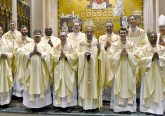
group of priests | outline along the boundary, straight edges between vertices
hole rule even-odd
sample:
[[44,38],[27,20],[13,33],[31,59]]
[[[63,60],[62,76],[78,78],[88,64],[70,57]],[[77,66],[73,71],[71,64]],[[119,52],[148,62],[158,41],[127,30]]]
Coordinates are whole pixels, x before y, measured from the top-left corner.
[[105,25],[106,33],[97,39],[94,34],[96,25],[89,18],[84,24],[85,33],[81,32],[81,23],[76,19],[73,20],[73,32],[69,33],[61,32],[59,38],[52,35],[52,28],[48,27],[45,28],[45,36],[41,37],[41,30],[35,30],[34,33],[33,39],[28,37],[28,29],[26,26],[22,26],[20,32],[16,28],[16,22],[12,20],[10,22],[10,30],[3,34],[3,29],[0,25],[0,107],[6,107],[11,101],[12,96],[15,96],[19,98],[23,97],[23,103],[25,107],[33,110],[44,109],[49,105],[53,104],[55,111],[62,111],[71,112],[77,105],[81,107],[81,112],[98,112],[103,105],[103,100],[106,100],[110,94],[111,95],[108,101],[110,101],[110,107],[114,112],[121,113],[125,112],[133,113],[137,111],[137,105],[136,100],[140,93],[140,103],[139,107],[140,112],[162,115],[165,111],[165,32],[165,16],[161,15],[159,18],[159,33],[151,32],[146,33],[144,30],[137,26],[136,16],[132,15],[129,18],[129,29],[121,27],[118,34],[113,33],[113,22],[107,21]]

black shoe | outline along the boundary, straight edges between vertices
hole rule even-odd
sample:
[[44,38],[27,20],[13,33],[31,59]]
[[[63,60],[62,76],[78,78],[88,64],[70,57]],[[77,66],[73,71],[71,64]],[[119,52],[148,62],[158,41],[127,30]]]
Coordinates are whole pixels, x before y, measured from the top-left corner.
[[1,108],[4,109],[9,108],[9,104],[5,104],[7,105],[2,105]]
[[54,111],[55,112],[60,112],[61,110],[61,108],[57,107],[56,107]]
[[29,108],[24,109],[28,112],[31,112],[32,114],[32,110],[33,109]]
[[39,111],[39,109],[37,108],[33,108],[30,110],[34,113],[38,113]]
[[23,102],[23,98],[22,97],[18,99],[18,102],[22,103]]
[[126,112],[121,112],[123,111],[119,112],[113,112],[119,114],[124,114]]
[[71,113],[73,110],[73,108],[68,107],[67,109],[67,113]]
[[99,108],[97,108],[93,111],[96,113],[99,112]]
[[90,110],[84,110],[85,113],[89,113],[93,111]]
[[44,108],[39,108],[38,111],[41,112],[47,112],[47,110],[48,112],[47,107],[42,107]]
[[84,112],[83,108],[80,108],[79,112]]
[[127,114],[131,114],[133,113],[129,111],[127,111],[123,113]]
[[152,115],[152,113],[147,112],[144,114],[148,115]]

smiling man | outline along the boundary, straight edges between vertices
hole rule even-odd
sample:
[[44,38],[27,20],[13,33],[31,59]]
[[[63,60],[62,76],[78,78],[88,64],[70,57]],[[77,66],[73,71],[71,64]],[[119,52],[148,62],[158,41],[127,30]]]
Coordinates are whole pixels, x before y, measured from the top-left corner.
[[3,35],[3,36],[5,39],[9,40],[9,42],[15,45],[16,41],[17,40],[21,40],[22,35],[16,28],[16,22],[13,20],[11,20],[9,26],[10,30]]
[[81,24],[79,20],[78,19],[74,19],[73,22],[73,32],[67,34],[68,37],[67,38],[68,42],[72,43],[72,44],[76,46],[74,47],[78,47],[79,43],[85,38],[85,34],[80,31],[81,29]]
[[148,34],[148,39],[150,44],[147,45],[142,49],[144,56],[142,57],[140,65],[143,72],[143,76],[141,84],[141,88],[140,103],[140,111],[143,112],[147,113],[151,113],[155,115],[163,115],[164,109],[165,109],[163,103],[164,105],[164,95],[165,77],[165,55],[165,48],[157,43],[157,34],[153,32],[152,32]]
[[111,46],[109,55],[110,61],[112,68],[112,75],[113,79],[111,95],[111,100],[110,109],[113,109],[114,112],[136,112],[136,70],[138,63],[138,61],[142,55],[142,54],[136,46],[135,44],[128,40],[127,36],[128,34],[128,32],[126,28],[121,28],[119,32],[120,36],[120,41],[119,41],[115,43]]
[[76,74],[75,76],[77,69],[77,58],[76,54],[75,49],[72,44],[67,41],[67,36],[66,32],[61,32],[60,35],[61,43],[59,43],[56,47],[52,48],[51,53],[52,58],[54,66],[53,71],[53,77],[54,81],[53,85],[53,104],[56,108],[55,111],[61,110],[64,111],[70,112],[72,111],[72,107],[77,105],[77,87]]
[[104,79],[104,90],[105,88],[103,95],[103,100],[108,101],[110,101],[110,88],[107,86],[110,86],[110,83],[112,78],[109,77],[111,77],[110,75],[112,74],[111,71],[110,63],[108,59],[108,52],[106,51],[109,51],[111,44],[112,44],[118,41],[119,40],[119,36],[114,33],[113,32],[113,23],[109,21],[107,21],[105,27],[106,25],[106,34],[101,36],[100,35],[99,42],[102,45],[100,46],[104,48],[106,52],[105,53],[105,59],[103,60],[102,61],[101,69],[105,72],[101,72],[106,75],[103,76],[106,76],[102,79]]

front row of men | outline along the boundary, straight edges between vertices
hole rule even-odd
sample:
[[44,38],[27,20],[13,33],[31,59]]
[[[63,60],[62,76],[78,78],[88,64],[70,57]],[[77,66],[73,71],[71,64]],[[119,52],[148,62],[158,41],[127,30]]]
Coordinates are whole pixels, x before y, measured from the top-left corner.
[[[82,107],[82,110],[89,111],[97,111],[102,105],[102,93],[105,85],[110,84],[111,86],[111,99],[110,108],[115,112],[136,112],[137,108],[136,99],[136,86],[139,76],[140,71],[142,75],[140,98],[140,111],[143,112],[163,115],[164,107],[163,108],[164,103],[165,75],[165,48],[157,43],[157,34],[153,32],[148,34],[148,43],[142,48],[137,47],[135,44],[128,40],[128,30],[124,28],[119,29],[119,33],[118,40],[112,43],[106,41],[104,45],[97,41],[94,35],[94,25],[91,20],[87,20],[85,24],[85,34],[78,46],[67,40],[67,35],[65,32],[61,32],[60,36],[60,40],[54,39],[55,42],[47,41],[43,39],[41,41],[41,31],[37,30],[34,33],[34,41],[26,43],[24,46],[16,45],[21,41],[17,38],[16,43],[4,37],[0,38],[0,52],[1,56],[0,61],[0,68],[1,72],[0,79],[0,105],[10,104],[13,84],[16,90],[22,87],[23,89],[23,104],[29,108],[41,108],[51,104],[52,102],[51,93],[53,93],[53,104],[56,108],[56,110],[67,110],[69,113],[72,109],[72,107],[78,105]],[[12,76],[13,72],[15,74],[14,83]]]

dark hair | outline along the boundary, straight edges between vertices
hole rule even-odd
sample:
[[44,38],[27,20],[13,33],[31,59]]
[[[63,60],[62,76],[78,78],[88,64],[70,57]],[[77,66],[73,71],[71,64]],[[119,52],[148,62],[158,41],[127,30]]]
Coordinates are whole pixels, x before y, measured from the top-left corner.
[[28,29],[26,25],[22,25],[21,28],[27,28]]
[[135,15],[131,15],[127,18],[130,19],[130,17],[134,17],[135,21],[137,19]]
[[119,32],[120,34],[120,31],[126,31],[127,34],[128,32],[129,31],[125,28],[120,28]]
[[35,32],[32,34],[39,33],[41,34],[41,30],[37,29],[33,31]]
[[148,39],[152,33],[153,34],[156,35],[157,38],[157,33],[156,33],[152,31],[152,32],[147,33]]
[[52,30],[52,28],[50,27],[46,27],[45,30],[49,29]]

